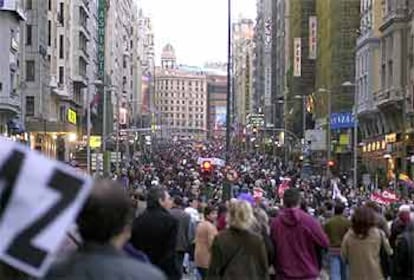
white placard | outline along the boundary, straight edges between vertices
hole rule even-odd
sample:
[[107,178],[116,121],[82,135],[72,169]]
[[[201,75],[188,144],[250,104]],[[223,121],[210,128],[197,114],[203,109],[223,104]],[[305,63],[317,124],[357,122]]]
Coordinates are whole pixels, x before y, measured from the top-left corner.
[[317,17],[315,16],[310,16],[309,19],[309,59],[313,59],[313,60],[317,58]]
[[294,39],[294,77],[301,77],[301,38],[299,37],[295,38]]
[[73,223],[91,189],[92,182],[90,178],[76,173],[73,169],[63,164],[49,159],[16,143],[0,137],[0,250],[0,260],[17,269],[36,277],[43,277],[53,260],[53,255],[59,248],[65,236],[66,232]]
[[326,140],[327,140],[326,135],[326,131],[324,130],[319,130],[316,129],[312,130],[306,130],[305,135],[305,144],[309,146],[311,151],[323,151],[327,149]]

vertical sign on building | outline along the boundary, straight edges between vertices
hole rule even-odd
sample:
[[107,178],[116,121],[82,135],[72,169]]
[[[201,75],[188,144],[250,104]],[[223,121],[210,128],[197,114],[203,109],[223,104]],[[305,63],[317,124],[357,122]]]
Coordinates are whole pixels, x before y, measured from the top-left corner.
[[102,81],[104,81],[105,71],[105,30],[106,8],[106,0],[99,0],[98,7],[98,54],[97,52],[98,58],[97,57],[98,63],[98,78]]
[[[98,63],[97,67],[98,75],[98,79],[103,82],[107,82],[105,78],[105,42],[106,8],[106,0],[98,0],[97,11],[97,23],[98,27],[97,34],[97,59]],[[97,117],[92,119],[92,124],[93,134],[101,135],[103,132],[103,109],[108,106],[104,106],[104,87],[102,86],[98,88],[96,101],[97,107]],[[105,103],[109,105],[109,102]]]
[[250,57],[249,53],[247,53],[246,58],[246,62],[245,75],[246,79],[245,86],[245,114],[250,113],[250,108],[251,104],[250,100],[251,98],[250,89],[251,85],[250,78]]
[[272,33],[272,20],[270,16],[265,22],[265,53],[264,80],[265,80],[264,87],[264,100],[265,106],[271,106],[271,82],[272,84],[271,75],[271,63]]
[[301,77],[301,39],[300,37],[296,37],[295,39],[294,37],[294,77]]
[[313,60],[317,58],[317,17],[315,16],[310,16],[309,19],[309,59],[313,59]]

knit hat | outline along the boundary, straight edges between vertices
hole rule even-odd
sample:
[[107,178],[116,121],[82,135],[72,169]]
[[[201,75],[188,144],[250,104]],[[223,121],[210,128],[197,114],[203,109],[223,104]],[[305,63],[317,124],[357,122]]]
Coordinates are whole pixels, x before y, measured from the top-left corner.
[[401,205],[399,208],[399,212],[410,212],[411,210],[409,205],[403,204],[405,205]]

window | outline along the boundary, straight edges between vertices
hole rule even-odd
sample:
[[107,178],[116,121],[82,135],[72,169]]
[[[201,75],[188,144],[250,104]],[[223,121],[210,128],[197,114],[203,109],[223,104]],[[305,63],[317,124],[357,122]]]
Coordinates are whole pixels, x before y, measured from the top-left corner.
[[61,2],[59,5],[59,7],[58,20],[61,25],[64,26],[64,2]]
[[26,0],[26,8],[27,10],[31,10],[32,8],[32,0]]
[[79,75],[83,77],[86,77],[87,66],[87,62],[81,57],[79,59]]
[[30,82],[35,80],[35,62],[33,60],[29,60],[27,61],[26,62],[26,81]]
[[34,110],[35,112],[34,103],[34,96],[26,96],[26,116],[34,116]]
[[59,58],[62,59],[64,58],[64,37],[63,35],[59,35]]
[[61,66],[59,68],[59,84],[62,84],[63,86],[64,82],[64,68],[65,67]]
[[48,10],[51,11],[52,7],[51,8],[52,4],[52,0],[48,0]]
[[27,24],[26,27],[26,45],[29,45],[29,47],[32,43],[32,25]]
[[51,35],[52,29],[51,20],[48,20],[48,46],[51,46]]

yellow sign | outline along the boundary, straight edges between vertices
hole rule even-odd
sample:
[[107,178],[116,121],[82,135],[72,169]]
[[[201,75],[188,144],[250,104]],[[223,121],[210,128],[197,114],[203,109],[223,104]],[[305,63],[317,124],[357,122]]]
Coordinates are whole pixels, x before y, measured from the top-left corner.
[[67,116],[69,124],[70,123],[76,125],[77,123],[77,115],[76,111],[73,110],[69,108],[68,111]]
[[397,138],[397,134],[396,133],[393,133],[386,135],[385,138],[386,143],[395,143]]
[[339,140],[339,144],[342,145],[349,145],[350,143],[350,138],[348,134],[341,134]]
[[101,146],[101,136],[90,136],[90,139],[89,144],[91,148],[100,148]]

